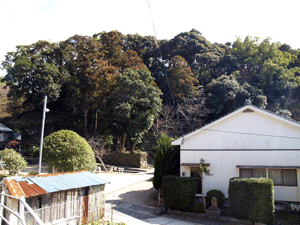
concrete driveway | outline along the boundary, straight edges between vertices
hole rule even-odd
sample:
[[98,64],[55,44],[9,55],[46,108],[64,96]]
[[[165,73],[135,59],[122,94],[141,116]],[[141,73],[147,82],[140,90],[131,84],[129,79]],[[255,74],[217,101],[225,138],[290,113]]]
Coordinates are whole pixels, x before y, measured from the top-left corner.
[[156,198],[157,192],[153,187],[152,182],[153,174],[153,170],[148,170],[145,172],[141,173],[121,173],[115,172],[107,173],[102,172],[98,175],[110,183],[105,186],[106,197],[105,214],[104,221],[123,222],[127,225],[170,225],[212,225],[231,224],[218,222],[202,220],[197,218],[188,218],[183,216],[163,214],[159,216],[155,213],[159,209],[156,199],[153,204],[152,200]]

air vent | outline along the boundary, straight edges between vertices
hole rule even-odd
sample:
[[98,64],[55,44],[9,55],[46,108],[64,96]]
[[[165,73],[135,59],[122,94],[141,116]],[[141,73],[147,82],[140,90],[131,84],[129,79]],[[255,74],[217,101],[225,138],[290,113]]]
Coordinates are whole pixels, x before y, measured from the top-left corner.
[[242,112],[246,113],[250,113],[254,112],[254,110],[247,108],[249,109],[246,109]]

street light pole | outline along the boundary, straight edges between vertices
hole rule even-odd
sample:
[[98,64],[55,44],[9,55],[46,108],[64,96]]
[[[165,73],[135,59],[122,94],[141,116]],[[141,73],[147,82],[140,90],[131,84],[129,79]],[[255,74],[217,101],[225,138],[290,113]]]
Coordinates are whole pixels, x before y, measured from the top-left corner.
[[44,132],[44,128],[45,122],[46,112],[49,112],[49,109],[46,108],[47,100],[47,95],[45,95],[44,103],[43,114],[42,124],[41,135],[40,147],[39,162],[38,174],[40,175],[41,173],[42,155],[43,142]]

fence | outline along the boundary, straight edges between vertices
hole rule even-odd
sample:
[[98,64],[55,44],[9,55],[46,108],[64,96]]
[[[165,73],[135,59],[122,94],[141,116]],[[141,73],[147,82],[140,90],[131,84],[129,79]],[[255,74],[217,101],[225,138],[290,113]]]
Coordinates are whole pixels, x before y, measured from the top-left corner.
[[[27,225],[25,218],[25,208],[27,211],[27,213],[37,225],[44,225],[44,223],[36,214],[32,209],[25,201],[25,197],[20,197],[20,198],[9,195],[2,192],[1,194],[0,192],[1,197],[0,198],[0,223],[1,225],[3,220],[6,224],[11,225],[11,224],[16,225],[16,221],[18,221],[18,224],[23,225]],[[8,207],[7,203],[13,199],[17,201],[19,206],[17,211],[9,207]],[[3,213],[5,209],[6,213]],[[8,215],[6,216],[2,215],[4,214]]]

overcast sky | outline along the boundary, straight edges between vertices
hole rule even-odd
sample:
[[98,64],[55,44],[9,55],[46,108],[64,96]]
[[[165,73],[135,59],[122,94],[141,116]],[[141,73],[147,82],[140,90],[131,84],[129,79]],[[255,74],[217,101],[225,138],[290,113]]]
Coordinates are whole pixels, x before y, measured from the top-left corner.
[[[158,39],[170,39],[182,32],[189,31],[194,28],[201,32],[206,39],[212,43],[223,43],[235,41],[237,37],[244,37],[248,35],[255,36],[262,38],[271,37],[273,41],[289,44],[294,49],[300,48],[299,12],[300,0],[287,0],[283,1],[273,0],[179,0],[81,0],[0,0],[1,39],[0,44],[0,61],[3,61],[7,52],[14,51],[17,45],[26,45],[34,43],[40,40],[47,40],[53,42],[63,41],[76,34],[93,36],[96,32],[117,30],[125,34],[155,35],[152,23],[148,2],[151,10]],[[0,76],[5,75],[5,71],[0,71]]]

